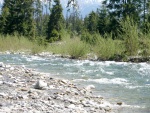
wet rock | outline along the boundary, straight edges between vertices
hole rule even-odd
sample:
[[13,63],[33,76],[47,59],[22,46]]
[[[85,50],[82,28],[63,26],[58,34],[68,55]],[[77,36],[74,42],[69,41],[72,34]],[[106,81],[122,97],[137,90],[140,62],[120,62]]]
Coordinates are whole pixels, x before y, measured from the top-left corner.
[[43,82],[45,81],[40,80],[38,81],[37,82],[34,87],[36,89],[43,89],[47,87],[47,83]]
[[117,105],[122,105],[124,103],[120,102],[117,102]]
[[28,91],[30,89],[26,88],[22,88],[19,90],[24,91]]

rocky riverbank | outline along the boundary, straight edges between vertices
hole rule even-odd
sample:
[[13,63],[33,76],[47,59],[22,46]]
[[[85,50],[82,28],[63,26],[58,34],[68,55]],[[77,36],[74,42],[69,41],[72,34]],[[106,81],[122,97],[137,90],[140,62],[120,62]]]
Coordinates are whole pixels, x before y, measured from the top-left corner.
[[95,87],[91,86],[87,86],[87,88],[82,88],[77,86],[71,82],[67,80],[55,78],[50,77],[48,74],[43,74],[35,71],[31,69],[28,69],[23,66],[16,66],[6,65],[1,62],[0,65],[0,113],[64,113],[97,113],[117,113],[117,108],[119,108],[122,103],[118,103],[115,105],[116,107],[103,99],[103,97],[93,95],[90,89]]

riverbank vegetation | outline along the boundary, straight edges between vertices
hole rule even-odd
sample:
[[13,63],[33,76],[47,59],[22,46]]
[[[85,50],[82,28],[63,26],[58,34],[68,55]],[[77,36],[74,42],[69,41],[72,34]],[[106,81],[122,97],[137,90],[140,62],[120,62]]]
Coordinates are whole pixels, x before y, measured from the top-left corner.
[[[1,10],[0,17],[0,51],[30,51],[30,53],[34,54],[45,51],[50,52],[64,56],[68,55],[72,58],[85,58],[92,57],[88,55],[97,56],[97,59],[102,60],[107,60],[128,61],[128,58],[143,58],[149,61],[150,51],[150,13],[149,2],[140,0],[138,1],[120,1],[114,2],[111,0],[104,0],[103,4],[95,11],[91,11],[90,14],[83,18],[78,11],[79,11],[79,4],[74,0],[68,0],[68,4],[67,7],[68,11],[65,18],[62,12],[63,10],[59,0],[54,0],[54,4],[49,0],[46,5],[39,1],[41,0],[24,0],[23,5],[21,1],[14,1],[8,0],[5,1]],[[44,6],[47,8],[45,13],[42,7]]]

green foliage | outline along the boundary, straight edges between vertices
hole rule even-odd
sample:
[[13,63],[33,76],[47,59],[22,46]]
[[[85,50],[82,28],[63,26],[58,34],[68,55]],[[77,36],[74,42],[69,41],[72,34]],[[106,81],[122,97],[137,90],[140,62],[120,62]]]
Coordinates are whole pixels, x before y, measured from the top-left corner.
[[19,36],[16,34],[14,35],[7,35],[3,36],[5,35],[0,35],[0,51],[8,51],[6,50],[14,52],[15,51],[29,51],[32,46],[32,42],[30,41],[26,38],[22,36],[17,37]]
[[141,31],[139,31],[137,26],[135,22],[134,22],[132,18],[127,17],[125,21],[121,21],[120,24],[122,29],[120,30],[122,30],[121,33],[122,31],[121,35],[123,38],[125,42],[125,46],[127,55],[131,56],[133,55],[137,55],[138,53],[139,46],[139,42],[138,37],[139,39],[139,32]]
[[150,55],[150,40],[146,38],[143,39],[143,37],[140,41],[140,55],[144,57],[149,57]]
[[16,0],[18,1],[10,0],[5,0],[4,3],[3,7],[2,8],[2,13],[0,17],[0,28],[1,26],[0,32],[3,34],[13,34],[14,32],[18,32],[20,35],[29,36],[32,40],[35,35],[35,30],[33,18],[33,0]]
[[78,39],[73,39],[69,41],[66,47],[67,47],[66,52],[67,54],[71,55],[71,57],[76,59],[77,58],[83,57],[88,53],[89,49],[88,45],[85,43],[84,43]]
[[100,34],[103,35],[106,33],[110,33],[111,30],[110,25],[110,17],[107,10],[104,6],[103,4],[102,9],[99,10],[99,16],[98,23],[97,27]]
[[[94,53],[96,53],[96,54],[99,58],[100,59],[105,60],[114,59],[112,60],[116,59],[119,59],[123,57],[122,54],[124,51],[124,44],[123,46],[122,41],[116,40],[112,40],[112,35],[105,34],[105,38],[101,38],[100,36],[96,44],[93,49]],[[118,57],[120,58],[117,58]]]
[[90,33],[97,32],[98,30],[97,31],[98,18],[98,14],[93,11],[89,14],[88,21],[88,23],[87,28]]
[[33,41],[32,41],[27,38],[16,33],[13,34],[15,35],[0,35],[0,51],[4,51],[17,52],[25,52],[34,54],[44,51],[47,47],[48,46],[45,40],[43,40],[44,38],[42,37],[41,39],[40,37]]
[[89,49],[89,45],[81,41],[76,37],[76,38],[66,40],[63,42],[59,42],[51,43],[51,44],[48,48],[47,50],[56,54],[67,55],[69,55],[73,58],[78,58],[83,57],[88,53],[90,48]]
[[45,46],[43,47],[47,48],[48,44],[45,38],[46,37],[36,37],[35,43],[40,46]]
[[46,39],[49,41],[51,41],[60,40],[61,38],[59,37],[61,37],[59,33],[59,36],[57,36],[59,32],[60,32],[63,27],[64,18],[62,12],[62,8],[60,2],[60,0],[54,0],[55,4],[56,5],[53,5],[52,11],[50,15],[48,24],[47,35]]
[[51,39],[50,37],[49,42],[52,42],[61,40],[61,36],[58,32],[58,31],[54,29],[53,31],[52,29],[51,35]]
[[[66,22],[66,28],[74,33],[78,34],[79,35],[80,35],[83,29],[83,27],[84,27],[82,18],[79,17],[79,15],[69,15],[71,16],[67,17]],[[75,17],[74,18],[74,16],[75,16]]]
[[87,31],[84,31],[81,36],[81,40],[85,42],[90,44],[91,45],[95,45],[96,44],[98,39],[100,36],[99,34],[95,33],[91,34]]
[[118,19],[123,18],[123,19],[127,17],[127,16],[131,17],[135,19],[139,19],[139,18],[141,11],[142,5],[140,4],[144,1],[142,0],[104,0],[103,3],[107,8],[109,10],[110,16],[114,17]]

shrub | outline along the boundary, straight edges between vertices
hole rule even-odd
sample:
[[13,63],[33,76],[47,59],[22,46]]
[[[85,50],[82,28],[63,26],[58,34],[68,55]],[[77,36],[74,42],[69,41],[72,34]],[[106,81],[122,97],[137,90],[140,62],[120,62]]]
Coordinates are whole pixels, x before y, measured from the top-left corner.
[[72,58],[76,58],[83,57],[88,53],[89,49],[88,45],[87,44],[83,42],[78,39],[71,39],[68,43],[67,41],[66,49],[66,53],[72,56]]
[[90,44],[91,45],[95,45],[96,44],[98,39],[100,36],[99,34],[95,33],[91,34],[88,32],[83,32],[81,36],[81,40],[85,42]]
[[149,57],[150,55],[150,38],[149,40],[146,36],[145,38],[141,38],[139,42],[140,46],[140,48],[139,52],[141,56],[145,57]]
[[138,36],[139,38],[138,34],[139,36],[139,31],[137,26],[136,23],[134,23],[133,19],[132,19],[128,17],[127,17],[125,21],[122,21],[120,22],[121,28],[122,33],[121,34],[124,40],[125,44],[126,51],[127,55],[131,56],[133,55],[137,55],[138,53],[138,49],[139,49],[138,47],[139,45]]
[[105,38],[99,38],[95,46],[94,47],[93,51],[94,51],[99,58],[99,59],[106,60],[113,59],[113,60],[117,58],[115,57],[122,57],[122,53],[124,52],[124,47],[122,43],[122,41],[117,40],[113,40],[112,37],[112,35],[105,34]]
[[58,41],[62,39],[61,35],[59,34],[57,30],[53,29],[55,30],[52,30],[52,34],[51,32],[49,41],[50,42]]

